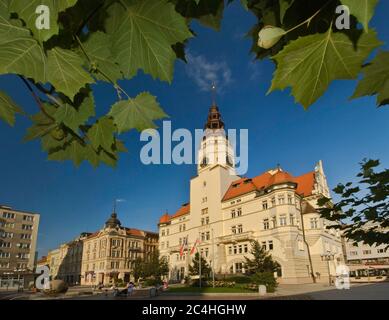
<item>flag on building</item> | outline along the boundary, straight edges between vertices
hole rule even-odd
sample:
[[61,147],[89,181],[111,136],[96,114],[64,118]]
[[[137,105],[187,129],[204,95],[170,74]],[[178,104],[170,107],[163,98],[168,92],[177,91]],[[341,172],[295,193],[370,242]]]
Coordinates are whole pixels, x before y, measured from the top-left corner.
[[195,252],[197,246],[200,242],[199,238],[198,240],[197,238],[190,252],[190,256],[191,255]]
[[180,250],[180,256],[183,256],[185,251],[185,249],[186,251],[188,247],[187,242],[187,238],[183,238],[183,240]]

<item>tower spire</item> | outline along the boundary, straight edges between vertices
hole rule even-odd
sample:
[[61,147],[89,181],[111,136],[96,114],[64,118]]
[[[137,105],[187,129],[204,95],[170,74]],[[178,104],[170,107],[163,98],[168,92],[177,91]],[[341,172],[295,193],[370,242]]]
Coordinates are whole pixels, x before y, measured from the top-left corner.
[[215,82],[212,82],[211,87],[212,102],[212,106],[216,106],[216,95],[217,91],[216,84]]

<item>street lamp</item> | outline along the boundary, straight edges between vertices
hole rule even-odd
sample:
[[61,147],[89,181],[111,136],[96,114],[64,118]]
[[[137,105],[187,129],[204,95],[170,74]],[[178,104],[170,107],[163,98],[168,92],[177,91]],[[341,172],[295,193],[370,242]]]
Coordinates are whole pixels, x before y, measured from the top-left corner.
[[330,261],[334,260],[334,254],[327,252],[329,253],[321,254],[321,260],[323,261],[327,261],[327,265],[329,280],[329,286],[333,285],[332,284],[331,282],[330,265]]

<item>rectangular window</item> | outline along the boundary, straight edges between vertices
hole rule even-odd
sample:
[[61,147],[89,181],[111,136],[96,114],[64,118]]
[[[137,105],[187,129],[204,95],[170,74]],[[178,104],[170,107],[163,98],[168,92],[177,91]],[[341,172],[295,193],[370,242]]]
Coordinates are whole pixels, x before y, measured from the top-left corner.
[[33,216],[25,215],[23,216],[23,220],[31,222],[35,219],[34,218]]
[[237,210],[237,215],[238,217],[242,215],[242,210],[243,209],[239,208]]
[[318,218],[310,218],[310,223],[311,229],[317,229],[318,227]]
[[285,200],[284,196],[279,196],[278,199],[278,203],[281,205],[285,204]]
[[262,241],[261,243],[261,247],[265,250],[267,250],[267,248],[266,241]]
[[263,223],[264,230],[268,230],[270,227],[269,223],[269,219],[265,219],[264,218]]
[[228,249],[228,254],[231,255],[232,255],[233,250],[232,252],[232,246],[229,246]]
[[243,231],[243,226],[242,225],[238,225],[237,228],[237,233],[242,233]]
[[248,245],[246,244],[244,244],[244,253],[248,253]]
[[268,208],[268,202],[267,201],[263,201],[262,204],[262,206],[263,210],[267,210]]
[[10,219],[15,219],[15,214],[13,213],[7,212],[3,212],[3,218]]
[[357,256],[358,254],[358,252],[356,251],[350,251],[349,254],[351,256]]
[[10,258],[10,253],[8,252],[0,252],[0,258]]
[[385,249],[377,249],[377,253],[385,253]]
[[231,212],[231,218],[235,218],[236,217],[236,213],[235,209],[232,209]]
[[286,215],[281,215],[280,218],[280,226],[286,226],[287,224],[287,222]]
[[371,254],[371,250],[363,250],[363,254],[366,255],[367,255]]
[[210,233],[208,230],[206,233],[206,240],[210,240]]
[[273,250],[273,241],[271,240],[268,241],[269,250]]
[[205,224],[208,225],[209,223],[209,217],[206,217],[205,220]]
[[272,197],[271,200],[271,205],[274,207],[276,205],[276,201],[275,197]]
[[31,225],[27,225],[23,224],[22,227],[23,230],[32,230],[33,228],[33,226]]
[[208,208],[204,208],[204,210],[203,208],[201,213],[204,215],[204,214],[208,214]]
[[288,204],[293,204],[293,199],[292,195],[288,194]]
[[232,233],[235,234],[237,233],[236,226],[232,226],[231,229]]
[[295,221],[294,216],[293,214],[290,214],[289,219],[290,217],[290,225],[294,226],[292,225],[294,225],[294,219]]
[[235,263],[235,269],[236,273],[241,273],[243,269],[243,263]]
[[243,252],[243,247],[244,246],[240,245],[239,244],[238,249],[239,254],[242,254]]

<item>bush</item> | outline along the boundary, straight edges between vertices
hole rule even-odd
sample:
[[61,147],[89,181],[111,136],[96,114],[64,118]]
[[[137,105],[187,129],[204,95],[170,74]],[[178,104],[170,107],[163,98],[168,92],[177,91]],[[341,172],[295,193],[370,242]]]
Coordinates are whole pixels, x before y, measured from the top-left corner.
[[150,279],[145,279],[143,282],[143,286],[147,287],[154,286],[155,286],[155,287],[163,284],[162,280],[160,279],[148,278]]
[[240,284],[247,284],[252,282],[252,281],[251,277],[242,275],[235,275],[237,276],[232,276],[225,279],[225,281],[231,281]]
[[125,284],[123,279],[118,279],[115,281],[115,285],[118,287],[120,287],[124,285]]
[[255,284],[257,290],[259,285],[265,285],[267,290],[267,292],[274,292],[277,286],[278,285],[273,273],[271,272],[257,272],[251,277],[253,284]]

